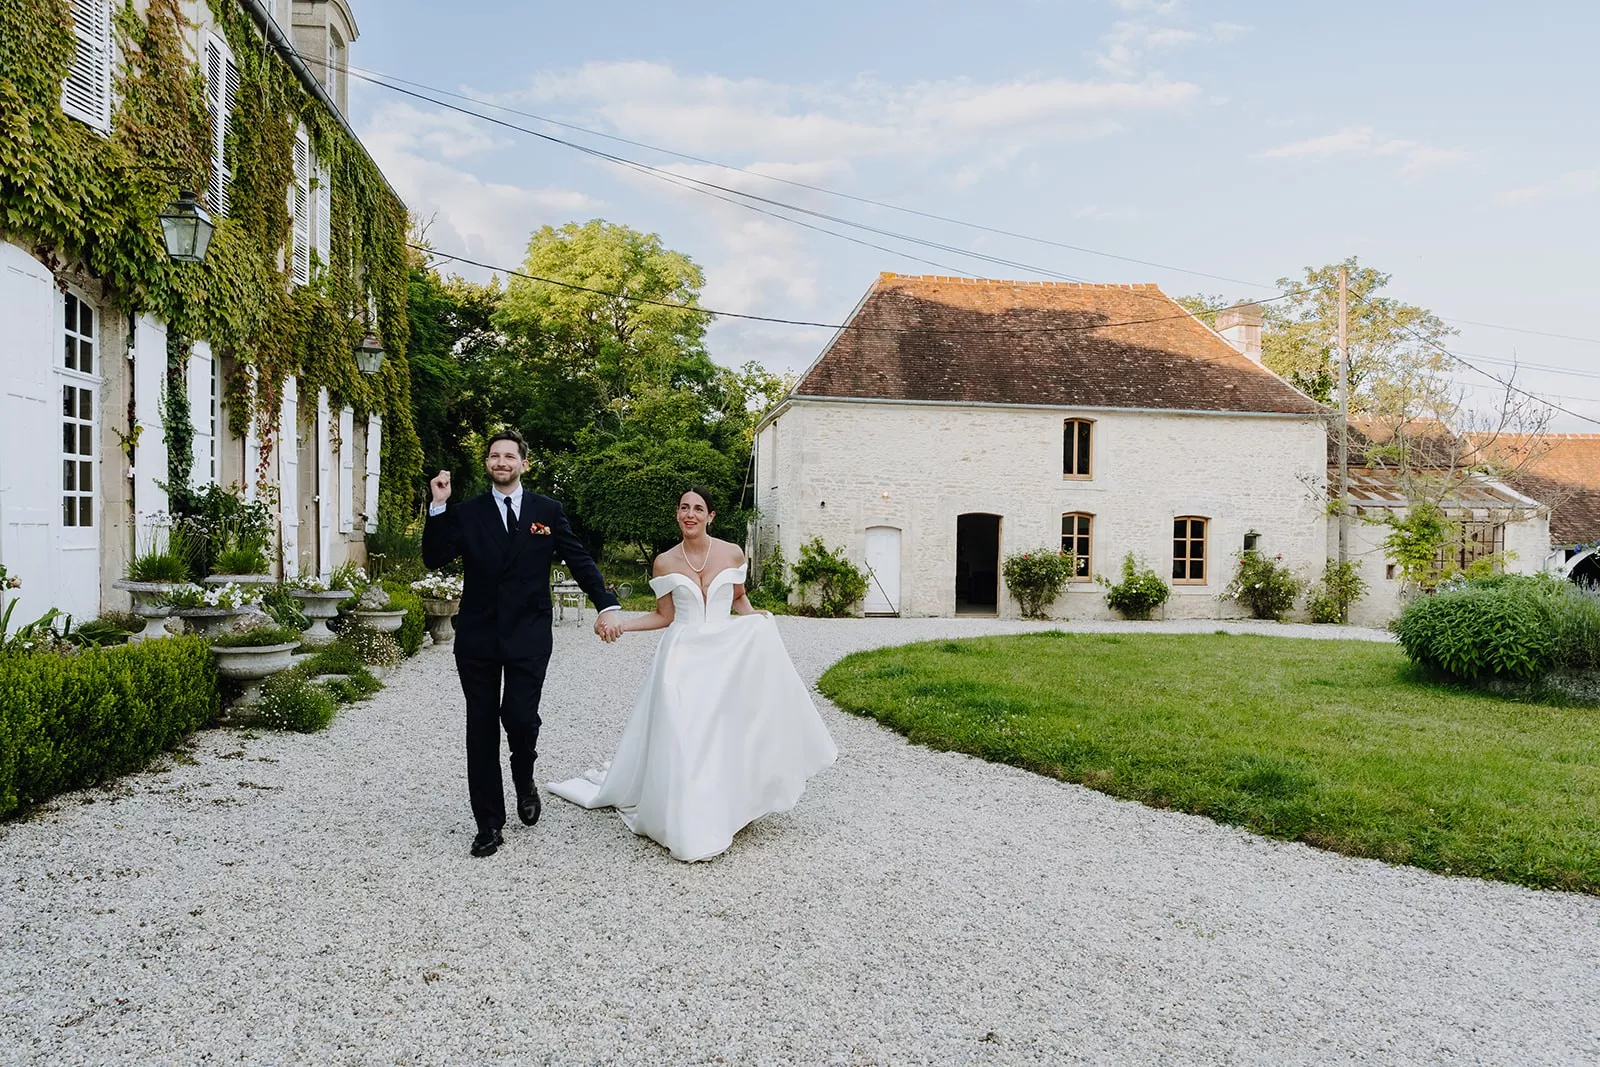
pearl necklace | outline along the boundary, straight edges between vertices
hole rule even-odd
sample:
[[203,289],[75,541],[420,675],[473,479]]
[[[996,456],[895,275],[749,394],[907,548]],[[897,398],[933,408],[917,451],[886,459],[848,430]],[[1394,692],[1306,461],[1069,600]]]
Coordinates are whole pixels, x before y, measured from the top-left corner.
[[688,555],[683,542],[680,542],[679,549],[684,558],[686,563],[697,575],[702,573],[709,561],[709,557],[711,553],[712,547],[708,542],[705,556],[701,565],[697,567],[693,564]]

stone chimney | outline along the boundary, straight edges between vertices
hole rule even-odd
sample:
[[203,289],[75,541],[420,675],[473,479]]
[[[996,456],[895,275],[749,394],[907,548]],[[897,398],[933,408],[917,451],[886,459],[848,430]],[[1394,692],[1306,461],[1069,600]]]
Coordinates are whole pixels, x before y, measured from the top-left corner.
[[1262,336],[1263,314],[1261,307],[1254,303],[1245,303],[1231,306],[1216,312],[1215,330],[1236,350],[1258,364],[1262,361]]

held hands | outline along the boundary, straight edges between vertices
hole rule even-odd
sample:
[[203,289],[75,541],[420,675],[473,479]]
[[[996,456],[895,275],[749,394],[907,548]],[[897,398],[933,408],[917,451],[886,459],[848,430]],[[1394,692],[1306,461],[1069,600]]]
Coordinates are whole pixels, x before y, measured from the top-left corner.
[[447,502],[451,494],[451,476],[449,471],[441,470],[429,483],[432,494],[432,502],[434,506],[442,505]]
[[608,611],[598,615],[595,622],[594,633],[607,643],[613,643],[619,639],[623,633],[620,612]]

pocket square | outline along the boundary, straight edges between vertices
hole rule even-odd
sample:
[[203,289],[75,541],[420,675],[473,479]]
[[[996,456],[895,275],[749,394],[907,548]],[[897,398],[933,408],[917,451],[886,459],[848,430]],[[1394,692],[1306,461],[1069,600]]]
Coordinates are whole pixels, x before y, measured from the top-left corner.
[[543,536],[547,536],[552,534],[552,530],[547,526],[538,522],[533,522],[529,528],[531,534]]

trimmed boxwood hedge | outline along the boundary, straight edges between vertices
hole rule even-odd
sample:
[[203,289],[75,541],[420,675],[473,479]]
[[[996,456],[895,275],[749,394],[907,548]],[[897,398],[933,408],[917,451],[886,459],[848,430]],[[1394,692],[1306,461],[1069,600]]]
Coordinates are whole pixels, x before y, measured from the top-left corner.
[[125,646],[81,649],[69,654],[47,652],[0,655],[0,819],[65,790],[82,787],[144,767],[153,756],[172,747],[216,717],[220,709],[217,670],[207,643],[200,638],[172,637]]

